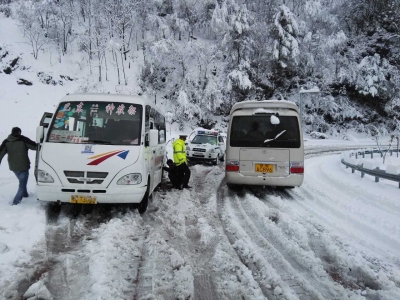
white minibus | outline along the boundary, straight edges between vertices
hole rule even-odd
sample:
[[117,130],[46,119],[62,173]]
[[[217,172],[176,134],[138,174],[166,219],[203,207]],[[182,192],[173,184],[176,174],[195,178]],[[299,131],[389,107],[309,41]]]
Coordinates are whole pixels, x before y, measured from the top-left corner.
[[304,175],[304,148],[300,117],[297,106],[292,102],[281,100],[267,100],[263,101],[245,101],[236,104],[231,108],[226,147],[226,181],[229,187],[236,185],[247,185],[293,187],[302,185]]
[[146,211],[149,197],[162,179],[162,168],[165,158],[165,142],[166,134],[165,117],[143,96],[100,94],[72,94],[62,98],[54,114],[45,113],[37,130],[36,137],[38,144],[35,172],[37,182],[36,191],[38,200],[47,202],[80,204],[115,203],[138,203],[138,209],[141,214]]

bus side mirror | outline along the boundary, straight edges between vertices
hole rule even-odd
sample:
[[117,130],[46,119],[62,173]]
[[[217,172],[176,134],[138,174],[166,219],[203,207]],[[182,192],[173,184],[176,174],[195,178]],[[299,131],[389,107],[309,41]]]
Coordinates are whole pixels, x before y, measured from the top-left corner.
[[36,141],[37,143],[41,143],[43,141],[44,133],[44,127],[42,126],[38,126],[36,129]]
[[40,126],[44,126],[42,127],[47,128],[49,126],[51,119],[53,115],[53,113],[45,112],[42,117],[40,122]]
[[149,146],[152,147],[157,146],[158,144],[159,131],[154,129],[151,129],[149,132]]

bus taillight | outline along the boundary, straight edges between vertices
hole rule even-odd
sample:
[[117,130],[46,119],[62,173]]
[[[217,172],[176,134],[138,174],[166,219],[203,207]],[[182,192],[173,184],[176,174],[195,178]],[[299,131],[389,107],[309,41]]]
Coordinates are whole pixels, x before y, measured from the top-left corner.
[[290,173],[297,174],[304,174],[304,163],[302,162],[291,162],[290,165]]
[[226,164],[226,171],[237,172],[239,171],[239,161],[227,161]]

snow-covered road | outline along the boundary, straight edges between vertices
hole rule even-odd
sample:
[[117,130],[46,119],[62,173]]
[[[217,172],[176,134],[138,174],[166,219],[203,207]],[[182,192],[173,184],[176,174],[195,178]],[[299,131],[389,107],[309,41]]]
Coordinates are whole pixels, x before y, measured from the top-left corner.
[[[162,185],[153,196],[147,212],[142,216],[127,206],[64,207],[59,215],[49,212],[43,235],[28,251],[30,255],[22,256],[10,266],[0,262],[8,268],[0,269],[0,299],[20,299],[25,293],[25,298],[42,299],[99,299],[400,299],[400,191],[396,184],[382,180],[379,184],[367,176],[362,179],[340,163],[340,156],[329,148],[308,148],[305,166],[306,174],[304,184],[299,188],[289,190],[248,188],[236,191],[229,190],[224,182],[223,166],[209,166],[197,165],[192,167],[192,190],[169,190],[166,184]],[[39,213],[45,214],[46,208],[37,204]]]

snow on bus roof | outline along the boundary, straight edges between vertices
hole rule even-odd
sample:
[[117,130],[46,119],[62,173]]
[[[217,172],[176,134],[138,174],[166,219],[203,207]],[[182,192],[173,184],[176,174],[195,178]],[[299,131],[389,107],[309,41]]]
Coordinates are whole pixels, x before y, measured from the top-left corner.
[[137,103],[150,104],[149,99],[145,96],[134,95],[120,94],[112,94],[92,93],[78,93],[74,94],[68,94],[63,97],[59,102],[72,101],[101,101],[99,102],[106,101],[122,101],[130,103]]
[[230,112],[231,114],[235,111],[240,109],[253,108],[275,109],[280,108],[292,109],[298,112],[298,108],[296,104],[293,102],[285,100],[268,100],[256,101],[253,100],[249,101],[245,101],[234,104]]

